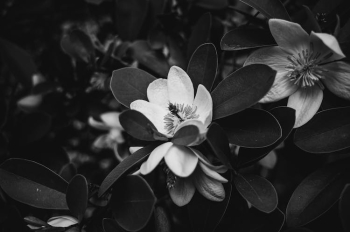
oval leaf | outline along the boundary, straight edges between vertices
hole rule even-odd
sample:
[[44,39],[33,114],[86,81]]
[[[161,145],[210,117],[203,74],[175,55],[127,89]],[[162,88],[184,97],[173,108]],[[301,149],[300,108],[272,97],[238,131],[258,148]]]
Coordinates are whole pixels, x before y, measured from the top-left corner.
[[274,116],[267,111],[249,108],[241,112],[216,121],[224,130],[229,140],[229,142],[238,146],[252,148],[259,148],[269,146],[275,143],[279,139],[281,138],[281,128],[278,122]]
[[276,71],[265,65],[259,64],[253,64],[242,68],[231,74],[220,83],[212,92],[213,108],[213,119],[219,119],[234,114],[247,108],[258,102],[270,89],[275,79]]
[[277,45],[270,31],[259,28],[251,27],[241,26],[230,31],[225,34],[221,40],[220,45],[222,50],[228,50],[226,51],[237,50],[241,50],[246,49],[257,48]]
[[176,132],[171,141],[172,142],[175,144],[185,146],[187,146],[191,144],[196,141],[199,136],[199,129],[197,126],[193,125],[191,125],[183,127]]
[[74,217],[78,218],[80,222],[84,216],[85,211],[87,207],[88,197],[88,184],[86,179],[84,176],[77,174],[70,182],[66,193],[66,197],[68,208],[69,206],[70,211]]
[[141,229],[146,225],[150,218],[153,212],[156,199],[151,188],[143,178],[137,175],[130,175],[132,176],[127,176],[121,181],[113,188],[113,193],[111,203],[113,215],[116,220],[120,226],[126,230],[131,231],[137,231]]
[[266,213],[270,213],[276,209],[278,202],[277,193],[273,185],[267,180],[262,177],[254,175],[241,175],[239,174],[234,177],[234,182],[236,187],[238,191],[242,196],[245,199],[250,203],[256,208],[261,211]]
[[315,171],[301,182],[292,195],[286,210],[286,219],[288,227],[297,227],[302,226],[312,221],[320,216],[328,210],[337,202],[345,184],[344,176],[344,172],[348,167],[342,160],[341,162],[335,163]]
[[272,18],[277,18],[286,20],[291,21],[290,17],[280,0],[258,0],[260,1],[252,0],[239,0],[254,8],[260,12],[266,17],[269,19]]
[[48,209],[67,210],[68,208],[66,201],[66,197],[65,193],[68,185],[65,180],[55,173],[41,164],[31,161],[23,159],[9,159],[0,165],[0,186],[10,197],[20,202],[37,208]]
[[153,150],[155,148],[160,144],[158,143],[154,143],[152,144],[147,146],[137,151],[123,160],[122,162],[113,169],[103,181],[101,185],[98,193],[99,197],[105,193],[120,177],[133,167],[143,161]]
[[206,43],[201,45],[196,49],[191,58],[188,65],[187,72],[192,81],[195,92],[197,89],[199,84],[202,84],[206,89],[210,91],[214,82],[216,76],[218,64],[217,55],[216,49],[214,45],[210,43]]
[[133,68],[128,67],[113,71],[111,82],[111,89],[114,96],[120,103],[129,108],[131,103],[136,100],[148,100],[147,95],[147,91],[148,85],[156,79],[155,77],[144,71],[139,69]]
[[305,151],[312,153],[328,153],[342,150],[350,147],[350,107],[346,107],[342,108],[332,109],[322,111],[318,113],[306,124],[304,126],[297,129],[294,138],[294,143],[300,148]]

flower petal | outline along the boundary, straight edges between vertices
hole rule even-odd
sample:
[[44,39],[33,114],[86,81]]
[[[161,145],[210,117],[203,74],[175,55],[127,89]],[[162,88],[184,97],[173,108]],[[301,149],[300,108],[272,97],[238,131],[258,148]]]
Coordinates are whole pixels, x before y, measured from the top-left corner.
[[168,94],[168,89],[167,80],[165,79],[156,79],[158,80],[154,80],[151,84],[150,83],[147,89],[147,95],[149,102],[158,105],[162,107],[167,108],[169,103]]
[[199,193],[209,200],[214,201],[223,201],[225,197],[225,191],[223,186],[220,182],[208,177],[201,170],[197,170],[194,176],[194,183]]
[[197,157],[191,150],[184,146],[181,146],[173,144],[169,149],[166,154],[164,158],[165,161],[170,170],[177,176],[182,177],[187,177],[192,174],[196,167],[198,162],[198,158]]
[[72,225],[74,225],[78,223],[78,220],[75,218],[71,216],[65,215],[61,215],[63,216],[50,217],[52,218],[48,219],[47,223],[53,227],[68,227]]
[[196,97],[195,98],[193,104],[196,108],[196,114],[200,115],[198,119],[204,123],[205,123],[208,113],[213,110],[213,105],[212,98],[209,92],[204,86],[200,84],[197,89]]
[[153,150],[147,160],[147,161],[142,164],[140,170],[141,174],[146,175],[153,171],[167,153],[168,152],[170,147],[172,147],[173,144],[171,142],[167,142],[160,145]]
[[274,38],[279,46],[288,53],[292,55],[293,54],[297,54],[303,50],[309,48],[309,35],[299,24],[284,20],[278,19],[270,19],[269,24],[270,30]]
[[190,150],[197,156],[200,161],[201,162],[211,169],[219,173],[223,173],[227,171],[228,170],[226,166],[222,165],[216,166],[211,164],[209,160],[199,151],[195,149],[189,147]]
[[180,207],[185,205],[189,203],[191,200],[195,192],[195,187],[190,178],[177,178],[175,185],[173,188],[169,189],[169,192],[170,196],[175,204]]
[[223,177],[215,171],[212,170],[201,162],[199,162],[199,165],[202,170],[205,174],[213,179],[214,179],[222,183],[227,183],[228,181],[227,179]]
[[165,128],[164,117],[168,112],[163,108],[158,105],[142,100],[136,100],[130,104],[130,109],[136,110],[140,112],[146,116],[154,125],[160,133],[165,134],[167,134],[167,130]]
[[131,154],[132,154],[139,150],[143,148],[143,147],[136,146],[134,147],[130,147],[129,150]]
[[328,89],[336,95],[340,97],[345,99],[350,100],[350,65],[349,63],[341,62],[334,62],[322,66],[328,71],[324,72],[325,78],[321,79]]
[[97,129],[102,130],[108,130],[111,128],[105,124],[105,123],[97,121],[92,117],[89,117],[88,122],[89,125]]
[[287,106],[292,108],[296,110],[296,119],[295,123],[294,128],[298,128],[306,123],[315,115],[319,108],[321,104],[323,97],[323,92],[318,85],[314,85],[313,87],[299,88],[298,91],[289,97]]
[[344,58],[345,56],[342,51],[336,38],[332,35],[324,33],[317,33],[311,32],[310,36],[310,40],[313,44],[315,52],[320,52],[322,56],[325,56],[329,54],[329,53],[333,53],[333,55],[327,59],[326,60],[322,60],[322,63],[329,62],[333,60],[338,60]]
[[185,71],[180,68],[176,66],[172,66],[168,74],[168,82],[167,80],[168,87],[169,101],[172,103],[182,104],[192,106],[192,105],[194,98],[194,92],[193,85],[191,80]]
[[100,115],[101,119],[107,126],[108,126],[112,128],[116,128],[123,129],[120,123],[119,118],[120,113],[118,112],[108,112]]

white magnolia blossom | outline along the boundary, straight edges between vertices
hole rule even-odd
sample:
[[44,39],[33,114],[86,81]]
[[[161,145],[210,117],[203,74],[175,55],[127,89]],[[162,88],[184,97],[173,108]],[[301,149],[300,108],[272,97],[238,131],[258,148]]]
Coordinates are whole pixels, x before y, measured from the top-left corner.
[[[148,86],[147,95],[149,101],[141,100],[137,100],[131,103],[130,108],[138,111],[144,114],[155,126],[159,132],[171,139],[177,131],[185,126],[192,125],[197,126],[201,134],[197,140],[191,145],[197,145],[202,142],[208,126],[212,120],[212,111],[213,105],[211,96],[207,89],[202,85],[198,86],[197,93],[195,97],[193,85],[191,80],[185,71],[178,67],[174,66],[170,69],[167,79],[158,79],[154,81]],[[140,169],[137,173],[145,175],[152,171],[164,160],[165,165],[164,169],[167,175],[167,185],[171,197],[174,203],[180,206],[186,205],[192,198],[196,189],[206,198],[213,201],[222,201],[225,197],[225,192],[222,184],[228,181],[219,174],[228,170],[223,166],[214,166],[198,151],[187,146],[176,145],[171,142],[166,142],[154,149],[147,160],[142,164]],[[133,151],[137,150],[132,148]]]
[[296,109],[296,121],[294,127],[296,128],[301,126],[308,122],[317,112],[322,102],[324,85],[337,96],[350,100],[350,64],[339,60],[345,57],[335,37],[329,34],[311,32],[310,36],[299,24],[279,19],[270,19],[269,24],[270,30],[278,46],[258,49],[249,56],[244,65],[247,65],[259,63],[268,65],[277,71],[276,77],[272,87],[268,93],[259,101],[262,103],[273,102],[288,97],[288,107]]

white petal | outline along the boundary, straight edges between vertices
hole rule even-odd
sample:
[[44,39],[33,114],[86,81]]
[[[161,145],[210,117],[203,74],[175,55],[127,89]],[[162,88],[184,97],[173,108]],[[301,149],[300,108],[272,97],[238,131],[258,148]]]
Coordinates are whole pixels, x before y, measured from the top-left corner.
[[223,177],[215,171],[212,170],[201,162],[199,162],[199,165],[202,170],[205,174],[213,179],[214,179],[222,183],[227,183],[228,181],[227,179]]
[[269,24],[270,30],[274,38],[279,46],[284,50],[290,54],[297,54],[303,50],[309,48],[309,40],[310,42],[309,36],[307,33],[299,24],[284,20],[278,19],[270,19]]
[[101,119],[107,126],[114,128],[117,128],[122,129],[122,127],[120,123],[119,118],[120,113],[118,112],[108,112],[100,115]]
[[78,223],[78,220],[75,218],[71,216],[64,215],[62,216],[51,217],[47,222],[48,224],[54,227],[68,227],[70,226]]
[[169,148],[172,147],[173,144],[171,142],[167,142],[160,145],[153,150],[147,160],[147,161],[142,164],[140,170],[141,174],[146,175],[153,171],[163,158],[169,151]]
[[271,151],[268,155],[263,158],[264,159],[259,160],[259,164],[263,166],[264,168],[269,169],[273,169],[275,166],[277,162],[277,156],[275,151],[273,151],[275,150]]
[[196,115],[197,113],[199,117],[198,119],[204,123],[205,123],[206,120],[209,113],[210,111],[211,113],[213,109],[213,105],[212,98],[209,92],[204,86],[200,84],[197,89],[196,97],[195,98],[193,104],[194,107],[196,107]]
[[168,112],[163,108],[158,105],[142,100],[136,100],[130,104],[130,109],[136,110],[140,112],[146,116],[154,125],[160,133],[165,134],[167,134],[167,130],[165,128],[164,118],[165,116]]
[[220,182],[206,176],[202,171],[197,171],[194,177],[194,181],[196,188],[200,194],[201,194],[206,198],[209,200],[214,201],[223,201],[225,197],[225,191],[223,186]]
[[195,149],[189,147],[190,150],[197,156],[200,161],[201,162],[211,169],[219,173],[223,173],[227,171],[228,170],[226,166],[222,165],[216,166],[211,164],[209,160],[199,151]]
[[129,150],[131,154],[132,154],[139,150],[143,148],[144,147],[130,147]]
[[104,130],[108,130],[111,128],[105,124],[105,123],[97,121],[94,119],[92,118],[94,117],[89,117],[88,121],[89,125],[97,129]]
[[315,51],[321,53],[321,56],[325,56],[329,54],[329,53],[333,53],[333,55],[327,59],[326,60],[322,60],[322,63],[328,62],[334,60],[338,60],[344,58],[345,56],[342,51],[336,38],[332,35],[324,33],[317,33],[311,32],[310,37],[310,39],[313,44]]
[[321,79],[328,89],[336,95],[340,97],[345,99],[350,100],[350,65],[349,63],[341,62],[332,62],[334,63],[330,63],[323,66],[322,67],[327,70],[324,74],[325,78]]
[[150,103],[156,104],[164,108],[167,108],[169,103],[168,94],[168,89],[167,80],[165,79],[156,79],[158,80],[154,80],[151,84],[150,83],[147,89],[147,96]]
[[107,143],[108,139],[108,134],[103,134],[105,135],[98,136],[94,142],[93,143],[93,147],[96,148],[101,149],[108,148],[109,146],[108,141]]
[[197,156],[189,149],[186,147],[173,144],[169,149],[166,154],[164,158],[165,161],[170,170],[177,176],[182,177],[187,177],[191,175],[197,166],[198,160]]
[[168,83],[167,81],[168,87],[169,101],[174,104],[174,103],[187,105],[192,106],[192,105],[194,98],[194,92],[193,85],[191,80],[185,71],[180,68],[176,66],[172,66],[168,74]]
[[109,135],[110,139],[114,142],[120,144],[125,142],[125,141],[120,129],[111,129],[108,135]]
[[177,178],[175,185],[173,188],[169,189],[169,192],[170,196],[175,204],[180,207],[185,205],[189,203],[191,200],[195,192],[195,187],[190,178]]
[[287,106],[292,108],[296,110],[296,119],[295,123],[294,128],[297,128],[303,125],[309,121],[316,113],[320,106],[323,98],[323,92],[319,87],[318,85],[314,85],[313,87],[299,88],[298,91],[289,97]]

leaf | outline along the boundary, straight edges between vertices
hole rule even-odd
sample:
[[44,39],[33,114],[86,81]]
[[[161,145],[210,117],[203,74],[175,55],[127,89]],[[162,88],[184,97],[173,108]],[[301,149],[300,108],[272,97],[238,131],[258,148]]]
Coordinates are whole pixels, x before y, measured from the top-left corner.
[[211,10],[218,10],[223,9],[229,6],[229,4],[227,0],[196,0],[198,1],[194,1],[194,4],[203,8]]
[[339,213],[342,223],[345,232],[346,231],[350,231],[350,225],[349,221],[350,211],[350,184],[347,184],[343,190],[340,197],[339,206]]
[[138,111],[134,110],[126,110],[120,114],[119,119],[122,126],[128,134],[138,139],[146,141],[154,141],[156,140],[153,135],[153,131],[157,131],[156,127],[153,124],[148,118]]
[[9,41],[0,38],[0,53],[4,63],[8,65],[9,68],[12,73],[24,86],[29,87],[32,85],[32,76],[36,73],[37,69],[35,64],[32,58],[26,51]]
[[292,195],[287,206],[286,213],[286,222],[289,227],[300,227],[314,220],[330,209],[338,200],[341,193],[345,185],[345,176],[349,174],[344,172],[348,169],[348,164],[344,163],[344,161],[339,161],[341,162],[333,163],[314,172],[304,179],[295,190]]
[[277,45],[270,31],[264,29],[253,27],[242,26],[234,29],[226,33],[221,40],[220,45],[222,50],[232,51],[233,50],[241,50],[248,49],[257,48]]
[[261,211],[266,213],[270,213],[274,211],[277,207],[278,202],[277,193],[273,185],[269,181],[262,177],[255,175],[244,175],[239,174],[234,177],[234,183],[238,191],[244,199],[245,199],[256,208]]
[[261,64],[253,64],[241,68],[227,77],[222,81],[219,84],[211,93],[213,102],[213,119],[219,119],[234,114],[247,108],[258,102],[270,89],[275,79],[276,71],[265,65]]
[[201,84],[209,91],[210,91],[213,85],[216,76],[218,65],[217,54],[216,49],[214,45],[210,43],[206,43],[199,46],[192,55],[188,65],[187,72],[192,81],[195,91],[197,91],[198,85]]
[[229,141],[224,131],[217,123],[213,123],[209,128],[206,135],[207,140],[210,146],[216,155],[223,164],[227,167],[231,169],[233,169],[231,164],[230,161],[230,156],[231,154],[229,145]]
[[70,182],[71,179],[77,174],[77,170],[74,164],[75,163],[67,163],[69,164],[65,164],[61,169],[59,173],[60,176],[68,182]]
[[262,232],[279,232],[282,228],[284,224],[285,216],[283,212],[278,208],[277,207],[274,211],[268,214],[261,212],[257,210],[249,210],[247,215],[243,215],[245,216],[240,220],[243,220],[243,226],[241,225],[240,227],[241,231]]
[[65,193],[68,185],[65,180],[51,170],[40,164],[29,160],[12,158],[14,159],[9,159],[0,165],[0,186],[10,197],[20,202],[37,208],[48,209],[67,210],[68,208],[66,201],[66,197]]
[[160,143],[153,143],[137,151],[123,160],[122,162],[113,169],[103,181],[101,185],[98,193],[99,197],[105,193],[115,182],[129,170],[136,165],[143,161],[153,150],[155,148],[160,145],[158,144]]
[[294,136],[294,142],[298,147],[307,152],[314,153],[328,153],[342,150],[350,147],[350,107],[344,107],[342,108],[338,108],[326,110],[322,111],[318,113],[306,124],[302,127],[298,128]]
[[331,1],[327,0],[319,0],[312,10],[315,13],[320,13],[327,14],[332,13],[330,12],[334,10],[344,1],[342,0],[335,0]]
[[86,33],[81,30],[77,29],[72,31],[71,31],[61,39],[61,47],[64,52],[70,56],[75,59],[80,60],[86,63],[93,63],[95,60],[95,50],[90,38]]
[[266,147],[260,148],[248,148],[242,147],[239,149],[239,153],[237,161],[237,167],[241,168],[248,166],[257,161],[261,159],[267,155],[287,138],[291,132],[294,126],[295,118],[295,110],[291,108],[282,106],[283,107],[278,107],[271,110],[270,113],[276,118],[280,125],[282,130],[282,134],[281,138],[271,145]]
[[128,49],[127,51],[134,59],[140,63],[153,71],[163,77],[166,77],[170,68],[170,67],[163,53],[159,53],[153,50],[149,45],[147,41],[143,40],[139,40],[130,44]]
[[26,216],[25,218],[24,216],[24,221],[28,224],[33,225],[31,226],[36,226],[40,227],[44,226],[45,227],[49,225],[45,222],[33,216]]
[[212,20],[210,12],[203,14],[196,23],[193,28],[188,42],[187,53],[187,57],[191,57],[195,50],[201,45],[210,41],[210,36]]
[[155,223],[156,232],[170,232],[171,230],[171,220],[166,212],[164,207],[158,206],[156,206],[154,211]]
[[115,11],[116,21],[115,19],[117,30],[118,30],[118,34],[122,40],[128,41],[132,41],[136,39],[139,35],[142,27],[144,23],[148,12],[148,8],[149,2],[148,0],[118,0],[116,3],[116,13]]
[[303,5],[303,11],[304,11],[306,15],[306,19],[304,21],[301,25],[302,25],[304,30],[309,34],[313,31],[318,33],[322,32],[322,31],[316,19],[316,18],[311,10],[307,6]]
[[225,213],[231,198],[232,186],[229,181],[229,183],[224,185],[226,195],[224,200],[220,202],[214,202],[207,199],[200,194],[196,191],[192,199],[188,205],[189,218],[194,232],[209,232],[214,231],[224,216]]
[[341,43],[346,42],[350,40],[350,19],[348,19],[348,20],[344,26],[340,29],[338,37],[338,42]]
[[189,125],[184,127],[183,127],[176,132],[171,141],[173,143],[178,145],[187,146],[191,144],[196,141],[199,136],[199,129],[197,126],[193,125]]
[[286,20],[291,21],[291,19],[288,13],[284,7],[280,0],[257,0],[259,1],[253,0],[239,0],[242,2],[254,8],[264,15],[266,17],[269,19],[274,18],[282,19]]
[[148,100],[147,95],[147,91],[148,85],[156,79],[155,77],[148,73],[140,69],[132,68],[126,67],[128,68],[124,68],[117,70],[113,71],[111,81],[111,89],[114,96],[120,103],[129,108],[131,103],[136,100]]
[[222,119],[216,121],[224,130],[229,140],[229,142],[238,146],[252,148],[257,148],[266,147],[274,144],[277,140],[281,138],[281,128],[278,122],[274,116],[267,111],[249,108],[238,113]]
[[116,220],[121,227],[128,231],[137,231],[145,227],[149,220],[153,212],[156,199],[151,188],[143,178],[137,175],[131,175],[124,178],[113,188],[113,193],[111,201],[111,204],[113,215]]
[[108,218],[104,218],[102,221],[103,228],[104,232],[124,232],[125,230],[119,226],[117,222],[113,219]]
[[88,185],[87,181],[85,177],[79,174],[73,177],[73,178],[70,182],[67,189],[66,196],[67,205],[68,205],[70,211],[74,217],[78,218],[79,223],[83,219],[85,211],[87,207],[88,197]]

